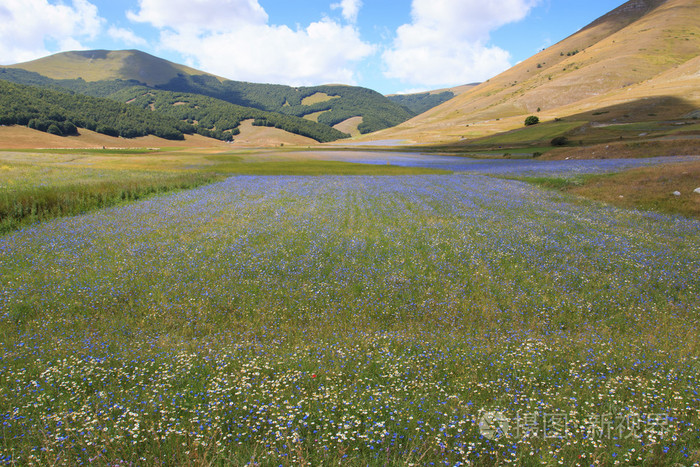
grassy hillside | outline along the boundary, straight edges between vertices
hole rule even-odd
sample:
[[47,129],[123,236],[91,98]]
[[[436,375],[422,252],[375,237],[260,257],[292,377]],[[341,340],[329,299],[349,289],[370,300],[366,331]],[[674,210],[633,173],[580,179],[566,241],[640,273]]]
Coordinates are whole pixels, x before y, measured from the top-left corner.
[[60,53],[32,61],[13,65],[9,67],[30,71],[56,79],[75,79],[80,78],[88,82],[103,81],[109,81],[117,79],[127,81],[132,80],[149,85],[164,84],[182,74],[193,74],[200,75],[205,73],[182,65],[176,64],[160,58],[135,50],[114,51],[100,50],[78,51]]
[[167,116],[117,102],[107,99],[55,91],[31,86],[20,85],[0,80],[0,125],[20,125],[61,136],[78,134],[78,128],[86,128],[106,135],[130,138],[152,135],[171,140],[184,140],[184,133],[193,133],[194,129],[192,125]]
[[[627,115],[627,121],[680,118],[687,107],[700,108],[700,77],[688,72],[683,80],[676,80],[671,87],[663,84],[679,73],[690,60],[696,59],[700,44],[700,3],[694,0],[635,0],[626,3],[568,38],[511,68],[507,71],[439,106],[397,127],[372,136],[379,139],[396,138],[407,139],[417,142],[444,142],[474,139],[521,127],[525,116],[536,113],[544,121],[587,113],[595,122],[614,123],[612,119]],[[682,109],[652,104],[669,97],[685,102]],[[619,115],[599,113],[612,105],[620,109]],[[654,98],[648,107],[643,101]],[[635,113],[625,110],[630,104]]]
[[135,85],[146,85],[154,89],[204,95],[242,106],[299,117],[322,112],[317,119],[319,123],[331,127],[354,117],[362,117],[363,121],[358,130],[364,134],[391,127],[408,120],[416,114],[378,93],[365,88],[336,85],[294,88],[289,86],[240,82],[228,80],[164,60],[139,51],[102,51],[73,52],[61,53],[30,62],[19,64],[0,70],[0,78],[21,83],[64,87],[80,93],[104,96]]

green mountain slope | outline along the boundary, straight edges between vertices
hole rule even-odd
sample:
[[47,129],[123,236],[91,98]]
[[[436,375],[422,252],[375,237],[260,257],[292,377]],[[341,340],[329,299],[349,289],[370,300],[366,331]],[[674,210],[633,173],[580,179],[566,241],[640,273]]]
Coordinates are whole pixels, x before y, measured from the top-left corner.
[[157,90],[142,86],[134,86],[117,92],[108,96],[112,99],[145,109],[150,109],[157,113],[169,116],[194,125],[200,135],[228,141],[238,134],[241,121],[253,119],[254,125],[274,127],[292,133],[308,137],[320,142],[334,141],[346,137],[346,134],[327,126],[302,118],[240,106],[218,99],[196,94]]
[[107,97],[116,92],[136,86],[143,86],[140,82],[133,80],[123,80],[119,79],[104,81],[98,81],[88,82],[81,78],[73,79],[55,79],[44,76],[36,72],[12,68],[0,68],[0,79],[18,84],[36,86],[64,92],[68,91],[74,93],[89,95],[95,97]]
[[408,110],[417,115],[427,111],[455,97],[454,93],[450,91],[444,91],[440,93],[431,93],[429,92],[413,94],[395,95],[387,96],[389,100],[408,109]]
[[147,87],[134,80],[120,80],[87,82],[81,78],[60,80],[49,78],[34,72],[11,68],[0,68],[0,79],[20,84],[32,85],[59,91],[67,91],[97,97],[105,97],[116,101],[135,105],[194,124],[199,134],[229,142],[238,132],[237,128],[242,120],[254,119],[258,125],[274,127],[295,134],[311,138],[319,142],[330,142],[349,136],[329,126],[292,115],[286,115],[233,104],[219,99],[197,94],[166,91]]
[[74,135],[79,133],[77,127],[84,128],[111,136],[119,136],[129,138],[150,135],[172,140],[184,140],[184,134],[194,133],[194,126],[167,116],[107,99],[63,92],[16,84],[0,80],[0,125],[21,125],[59,135]]
[[102,51],[67,52],[8,67],[0,78],[9,80],[12,71],[12,79],[23,84],[41,85],[36,75],[18,74],[18,70],[26,70],[54,80],[51,86],[57,85],[81,93],[105,96],[134,85],[145,85],[154,89],[207,96],[241,106],[298,117],[305,117],[330,127],[354,117],[362,117],[363,121],[358,128],[364,134],[395,126],[413,117],[415,113],[374,91],[364,88],[349,86],[294,87],[279,85],[248,83],[228,80],[164,60],[139,51]]
[[[331,85],[295,88],[290,86],[250,83],[234,81],[221,81],[214,77],[202,75],[182,75],[166,84],[155,87],[164,90],[200,94],[220,99],[238,105],[302,117],[324,112],[318,116],[318,122],[330,126],[335,125],[353,117],[363,117],[363,122],[359,127],[360,132],[364,134],[395,126],[414,116],[412,112],[374,91],[359,87]],[[313,99],[317,96],[323,96],[319,99]]]

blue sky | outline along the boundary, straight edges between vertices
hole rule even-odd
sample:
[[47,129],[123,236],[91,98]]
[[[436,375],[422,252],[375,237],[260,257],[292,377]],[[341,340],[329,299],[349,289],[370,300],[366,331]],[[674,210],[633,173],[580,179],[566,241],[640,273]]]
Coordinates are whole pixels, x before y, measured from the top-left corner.
[[0,65],[30,60],[61,51],[83,49],[137,49],[231,79],[295,85],[338,83],[365,86],[386,94],[434,89],[485,80],[568,36],[605,13],[623,4],[621,0],[229,0],[4,0],[0,6]]

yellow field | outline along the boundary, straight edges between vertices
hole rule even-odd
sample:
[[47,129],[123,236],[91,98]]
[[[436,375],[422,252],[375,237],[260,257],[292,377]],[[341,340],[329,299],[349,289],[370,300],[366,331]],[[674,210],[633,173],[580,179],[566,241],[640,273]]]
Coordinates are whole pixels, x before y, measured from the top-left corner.
[[353,117],[338,124],[333,127],[338,130],[351,135],[353,137],[361,135],[357,127],[363,122],[363,117]]
[[0,149],[25,149],[48,148],[52,149],[95,148],[141,148],[186,147],[190,148],[203,147],[228,147],[227,143],[198,135],[185,135],[185,141],[172,141],[152,136],[129,139],[121,138],[115,138],[84,129],[80,129],[80,136],[61,137],[19,126],[0,127]]
[[302,105],[306,106],[310,106],[319,103],[327,102],[328,101],[339,98],[338,96],[330,96],[325,93],[318,92],[311,96],[306,97],[302,101]]

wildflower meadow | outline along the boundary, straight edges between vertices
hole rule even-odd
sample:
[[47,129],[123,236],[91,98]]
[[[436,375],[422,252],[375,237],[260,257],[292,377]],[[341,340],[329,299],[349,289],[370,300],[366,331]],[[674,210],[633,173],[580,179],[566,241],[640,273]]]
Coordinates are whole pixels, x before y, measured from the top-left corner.
[[0,463],[11,465],[576,465],[691,465],[700,463],[700,294],[700,222],[683,217],[617,208],[509,180],[473,174],[384,176],[233,176],[217,183],[25,227],[0,236]]

